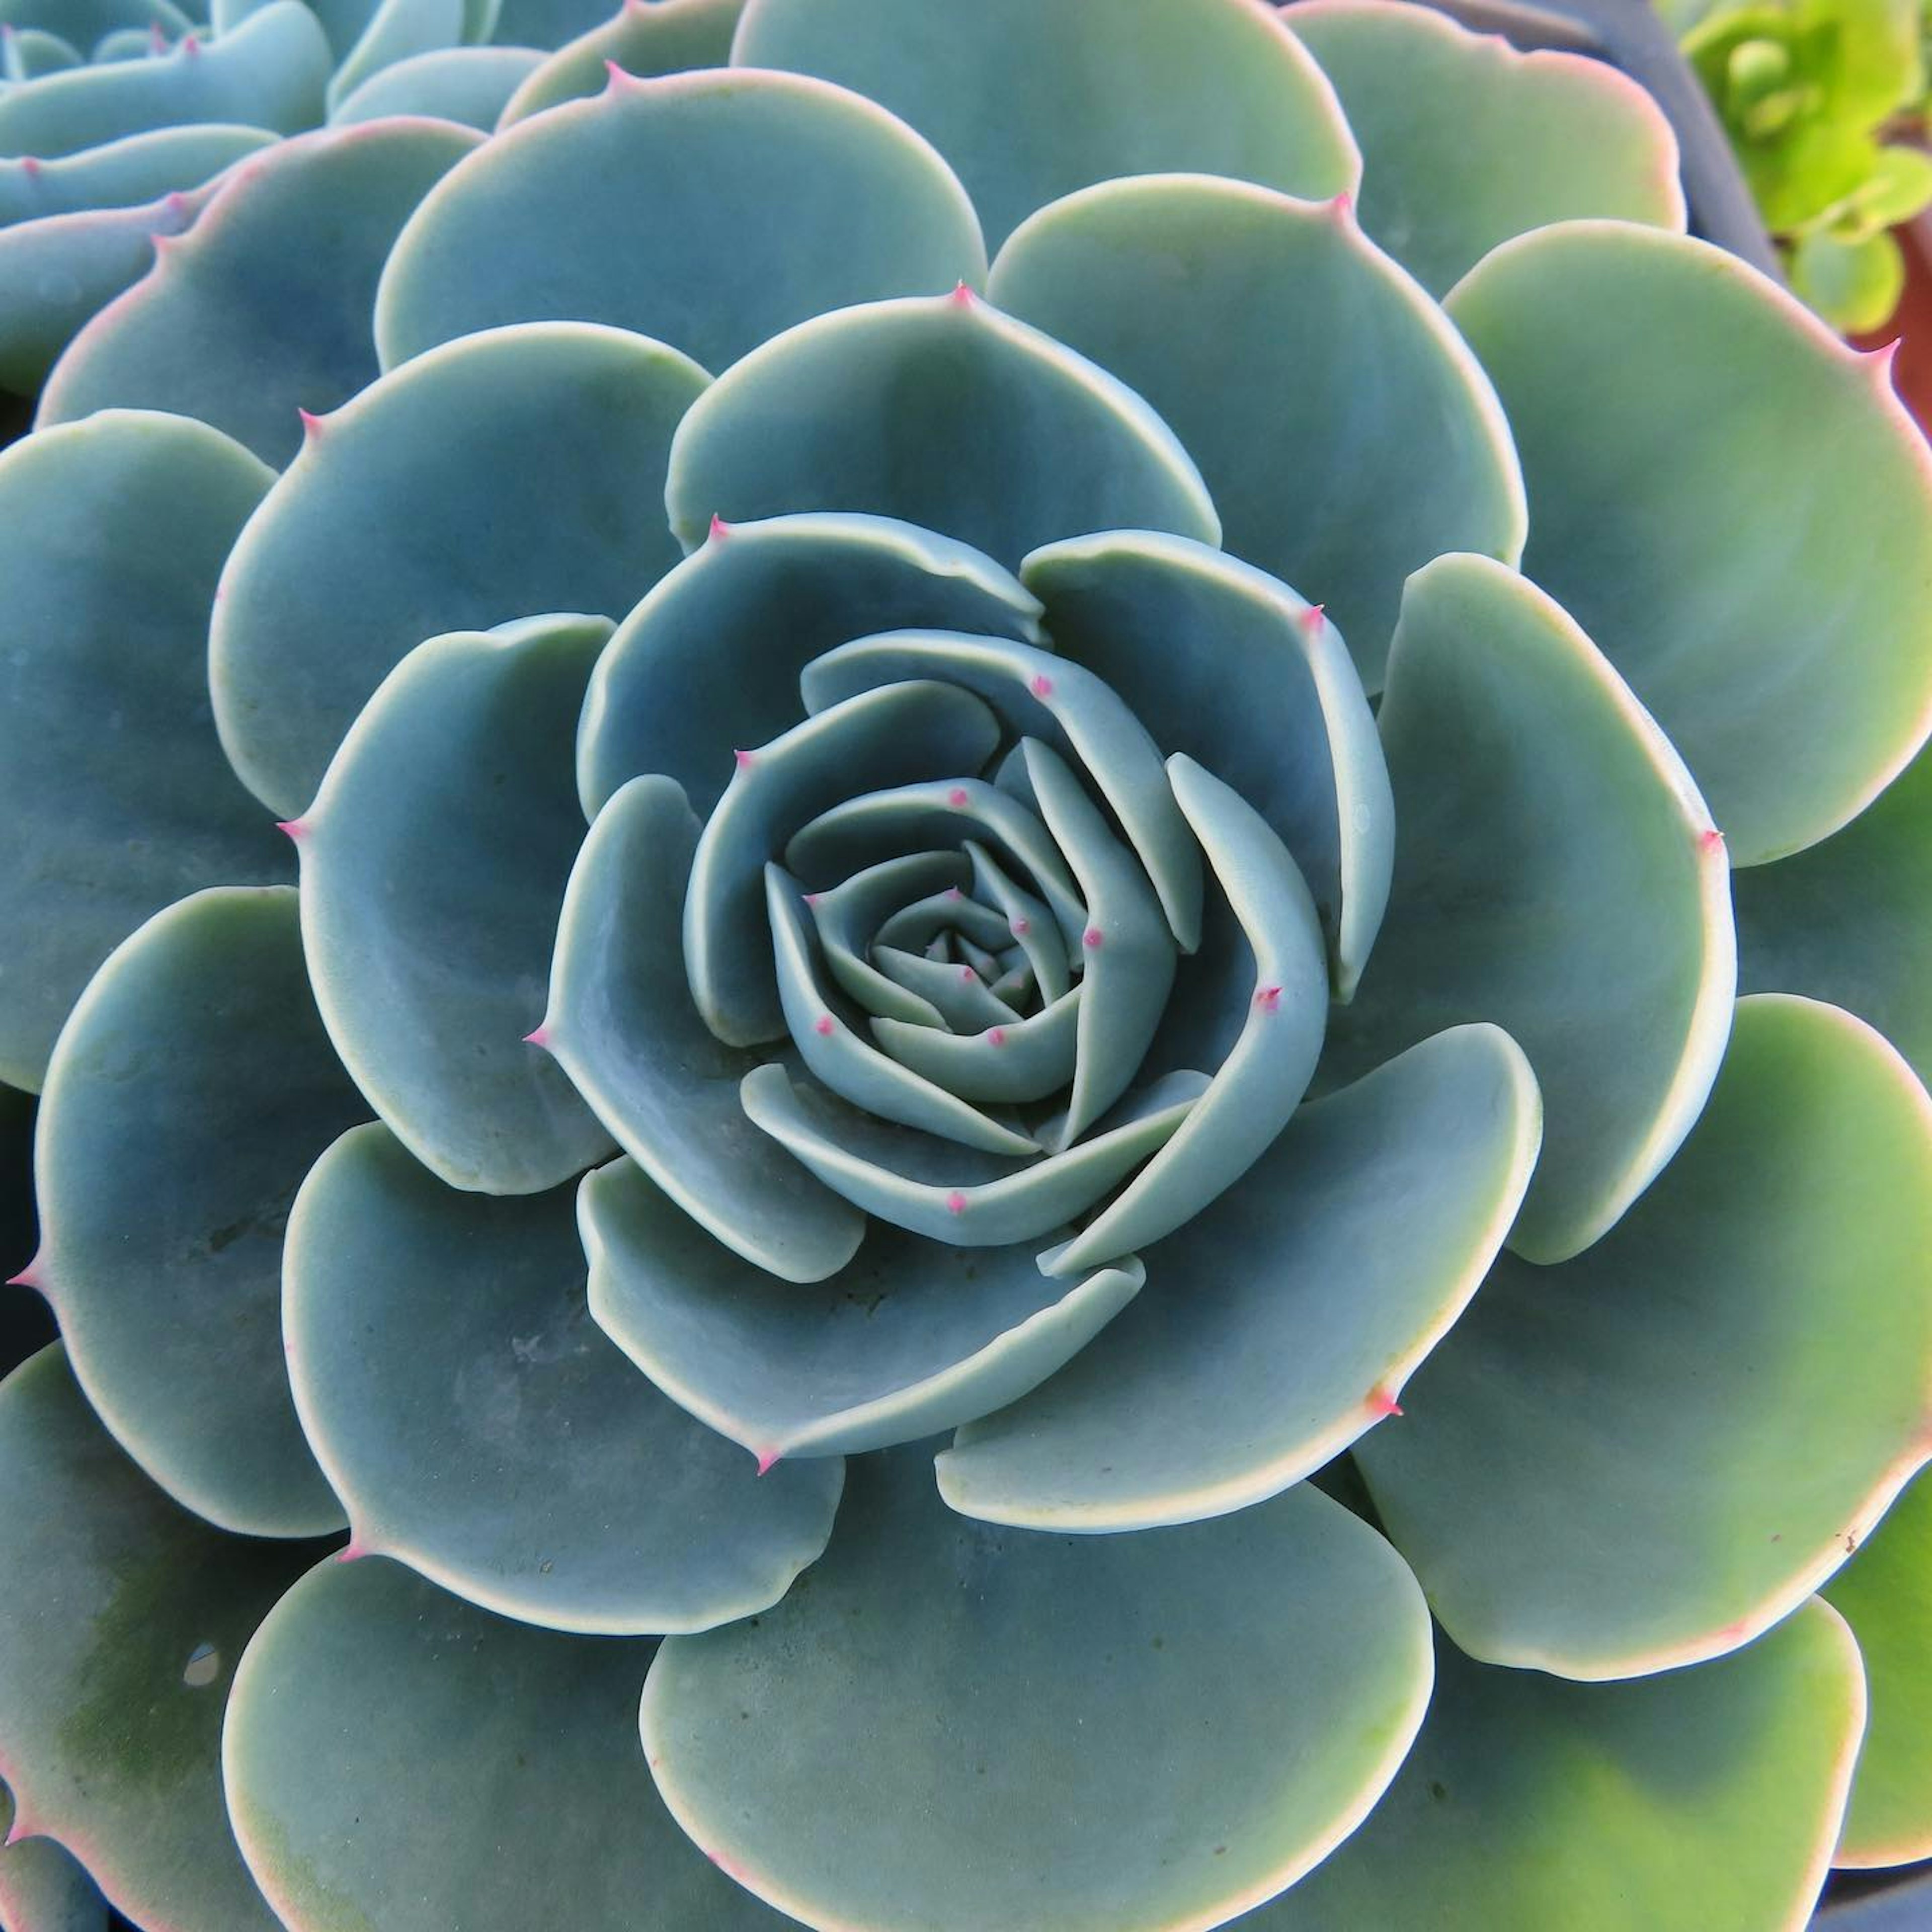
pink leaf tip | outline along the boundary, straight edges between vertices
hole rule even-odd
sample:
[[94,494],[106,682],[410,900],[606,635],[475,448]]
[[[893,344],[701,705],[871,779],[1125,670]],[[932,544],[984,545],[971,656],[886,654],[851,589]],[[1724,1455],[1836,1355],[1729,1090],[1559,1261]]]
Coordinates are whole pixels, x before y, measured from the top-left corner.
[[964,280],[958,280],[948,299],[954,306],[962,308],[970,308],[974,306],[977,298]]
[[368,1547],[351,1537],[351,1540],[336,1556],[334,1560],[341,1563],[350,1563],[365,1558],[371,1553]]
[[551,1042],[551,1036],[547,1024],[541,1024],[522,1037],[524,1042],[541,1048],[548,1049]]
[[1354,213],[1354,196],[1351,190],[1342,190],[1330,199],[1328,207],[1332,217],[1339,224],[1347,225],[1352,221]]
[[20,164],[22,172],[30,180],[38,179],[42,170],[42,164],[38,158],[29,156],[22,158]]
[[1254,1004],[1258,1010],[1271,1014],[1279,1012],[1282,988],[1279,984],[1260,987],[1254,996]]
[[14,1275],[7,1279],[5,1285],[43,1292],[44,1286],[39,1256],[36,1256]]
[[962,1215],[968,1205],[966,1194],[956,1189],[947,1194],[945,1203],[948,1213],[956,1216]]
[[1030,688],[1033,694],[1039,698],[1044,699],[1051,695],[1054,688],[1053,680],[1044,673],[1036,675],[1030,681]]
[[735,766],[740,770],[746,770],[754,764],[756,755],[752,751],[744,749],[734,749],[733,754]]
[[197,56],[201,50],[199,36],[191,32],[184,36],[180,44],[181,52],[190,58]]
[[1725,838],[1720,830],[1713,827],[1704,830],[1699,834],[1699,843],[1702,850],[1707,854],[1714,854],[1723,850],[1725,846]]
[[762,1479],[781,1460],[782,1451],[775,1449],[757,1451],[757,1475]]
[[1096,950],[1103,944],[1104,935],[1098,926],[1089,926],[1082,934],[1082,945],[1089,950]]
[[708,532],[709,539],[716,542],[722,542],[730,535],[734,526],[715,512],[710,518]]
[[1881,388],[1889,390],[1892,386],[1893,367],[1903,341],[1902,336],[1868,351],[1860,352],[1860,361],[1871,371],[1874,379]]
[[814,1023],[814,1031],[821,1036],[830,1036],[835,1030],[835,1022],[830,1014],[820,1016]]
[[171,213],[178,218],[184,218],[190,212],[192,205],[188,195],[180,190],[169,192],[164,198],[165,204]]
[[947,798],[949,806],[956,810],[964,810],[970,804],[970,794],[964,787],[956,787],[949,790]]
[[298,843],[308,836],[310,829],[306,820],[299,818],[289,820],[276,822],[276,828],[292,840]]
[[0,1846],[11,1848],[35,1834],[23,1813],[20,1810],[16,1798],[15,1814],[3,1839],[0,1839]]
[[945,897],[950,902],[957,902],[963,900],[963,892],[961,887],[956,886],[946,890]]
[[319,440],[326,426],[325,416],[298,407],[297,412],[302,425],[305,442]]
[[604,63],[607,76],[607,88],[612,91],[631,89],[640,85],[637,77],[622,68],[614,58],[606,58]]
[[823,895],[815,892],[809,892],[803,895],[805,904],[809,908],[816,908],[822,903]]
[[1004,1028],[996,1026],[989,1029],[986,1036],[989,1045],[995,1048],[1004,1047],[1006,1040],[1006,1034]]
[[1366,1400],[1367,1406],[1372,1414],[1379,1418],[1402,1417],[1405,1412],[1393,1393],[1386,1388],[1378,1387],[1370,1391]]
[[1304,629],[1312,636],[1319,634],[1325,622],[1325,605],[1318,603],[1309,605],[1300,614],[1299,621]]

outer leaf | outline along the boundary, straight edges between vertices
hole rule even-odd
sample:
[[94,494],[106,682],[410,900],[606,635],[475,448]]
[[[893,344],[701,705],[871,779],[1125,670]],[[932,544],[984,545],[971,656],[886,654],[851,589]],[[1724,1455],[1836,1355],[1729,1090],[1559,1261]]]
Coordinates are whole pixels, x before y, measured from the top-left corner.
[[1687,214],[1674,130],[1656,100],[1641,85],[1606,61],[1563,52],[1519,52],[1498,33],[1474,34],[1442,12],[1395,0],[1298,0],[1282,16],[1334,85],[1365,160],[1359,214],[1365,230],[1438,298],[1492,248],[1551,222],[1585,217],[1618,218],[1682,232]]
[[1043,1279],[1029,1246],[990,1251],[943,1246],[884,1226],[873,1227],[860,1255],[836,1276],[810,1288],[778,1282],[714,1241],[679,1211],[633,1162],[617,1162],[585,1179],[578,1210],[591,1268],[590,1306],[594,1318],[657,1385],[694,1415],[753,1452],[764,1472],[784,1456],[850,1454],[913,1440],[1003,1406],[1060,1370],[1140,1289],[1145,1273],[1135,1258],[1099,1270],[1072,1287]]
[[110,406],[154,408],[202,418],[244,443],[272,465],[286,465],[303,440],[298,408],[319,412],[337,407],[375,379],[368,317],[381,265],[408,214],[430,185],[478,142],[476,136],[444,123],[399,122],[287,142],[234,170],[187,237],[165,249],[154,272],[98,315],[76,339],[50,380],[38,419],[40,424],[72,420]]
[[1465,279],[1448,306],[1496,380],[1520,449],[1536,518],[1524,566],[1594,637],[1682,753],[1725,831],[1736,864],[1754,865],[1811,844],[1852,818],[1904,766],[1932,728],[1932,660],[1920,598],[1932,573],[1932,452],[1888,387],[1886,362],[1862,361],[1768,280],[1712,246],[1620,224],[1563,224],[1503,245]]
[[[673,528],[688,548],[696,547],[714,514],[732,520],[826,508],[896,516],[972,544],[1009,567],[1039,544],[1088,529],[1147,526],[1217,542],[1220,528],[1197,471],[1173,435],[1142,400],[1089,362],[962,291],[952,297],[882,302],[806,322],[746,356],[691,410],[674,447],[667,497]],[[813,399],[808,412],[795,408],[800,395]],[[947,454],[971,450],[970,464]]]
[[[308,804],[338,743],[381,680],[418,641],[450,628],[555,610],[624,610],[676,557],[657,508],[673,428],[707,379],[676,352],[626,332],[586,325],[549,322],[492,332],[446,346],[382,379],[319,427],[242,536],[225,572],[210,643],[215,710],[224,746],[246,784],[286,818]],[[502,540],[478,544],[479,530],[502,532]]]
[[1768,994],[1741,1001],[1729,1055],[1708,1106],[1676,1159],[1615,1231],[1559,1271],[1501,1261],[1471,1310],[1412,1380],[1403,1425],[1364,1437],[1356,1451],[1390,1535],[1415,1564],[1445,1629],[1472,1656],[1590,1679],[1635,1676],[1724,1654],[1779,1619],[1839,1566],[1927,1455],[1932,1406],[1932,1309],[1923,1292],[1923,1258],[1932,1250],[1932,1102],[1899,1058],[1864,1025],[1833,1008]]
[[499,124],[502,129],[565,100],[596,94],[606,86],[608,63],[639,79],[725,64],[743,0],[626,0],[615,14],[560,47],[527,79],[506,104]]
[[652,1646],[646,1642],[568,1637],[507,1622],[452,1598],[380,1559],[314,1569],[278,1606],[242,1659],[223,1744],[231,1811],[250,1867],[290,1931],[518,1932],[551,1922],[562,1899],[576,1932],[629,1932],[643,1922],[687,1932],[782,1932],[783,1922],[729,1884],[686,1846],[655,1795],[628,1716]]
[[682,1208],[736,1252],[788,1281],[818,1281],[835,1274],[850,1260],[863,1233],[863,1219],[748,1121],[739,1101],[739,1084],[764,1058],[723,1046],[704,1024],[689,1000],[680,921],[700,828],[674,780],[644,776],[623,788],[599,814],[572,874],[558,928],[543,1041],[621,1145]]
[[98,1426],[55,1344],[0,1384],[0,1467],[10,1503],[0,1520],[0,1616],[8,1638],[0,1653],[0,1738],[19,1831],[56,1837],[82,1860],[112,1903],[142,1924],[188,1925],[199,1932],[276,1932],[277,1925],[238,1858],[224,1809],[217,1762],[225,1689],[244,1643],[288,1582],[315,1557],[314,1548],[225,1537],[181,1509],[146,1481]]
[[112,954],[89,985],[56,1047],[38,1124],[35,1166],[43,1244],[30,1276],[55,1305],[76,1377],[110,1429],[148,1474],[182,1504],[224,1528],[256,1535],[312,1536],[340,1529],[344,1516],[299,1430],[289,1392],[280,1317],[283,1233],[296,1189],[319,1152],[368,1110],[331,1051],[310,991],[290,889],[211,889],[158,914]]
[[450,1185],[495,1194],[526,1194],[556,1186],[610,1152],[610,1139],[556,1065],[523,1038],[542,1007],[564,887],[584,836],[568,759],[589,670],[611,631],[604,618],[550,617],[431,640],[413,650],[382,684],[336,754],[314,807],[295,826],[302,857],[302,938],[324,1023],[368,1102],[415,1156]]
[[571,102],[494,140],[424,202],[392,256],[376,308],[376,337],[386,368],[459,335],[504,323],[553,318],[610,322],[671,343],[708,368],[722,369],[787,328],[832,310],[891,296],[944,292],[963,280],[982,285],[987,266],[976,216],[956,177],[925,141],[867,99],[802,76],[717,70],[636,82],[614,67],[608,89],[597,100]]
[[1360,1072],[1443,1025],[1486,1018],[1504,1026],[1529,1054],[1547,1108],[1544,1148],[1510,1244],[1531,1260],[1557,1261],[1585,1248],[1612,1226],[1650,1182],[1695,1120],[1724,1054],[1736,970],[1724,844],[1683,763],[1606,660],[1562,610],[1526,580],[1484,559],[1449,556],[1420,571],[1408,584],[1379,722],[1400,824],[1389,917],[1355,1004],[1335,1016],[1336,1070]]
[[314,1168],[291,1219],[286,1307],[298,1402],[310,1437],[350,1510],[354,1550],[392,1556],[468,1600],[512,1617],[559,1629],[612,1634],[698,1630],[768,1609],[826,1546],[843,1474],[836,1462],[787,1470],[762,1484],[730,1445],[657,1393],[591,1325],[569,1195],[562,1189],[530,1200],[496,1199],[448,1190],[413,1162],[386,1130],[373,1126],[345,1135]]
[[1932,956],[1932,753],[1922,752],[1902,776],[1850,825],[1816,848],[1774,864],[1741,872],[1734,881],[1740,950],[1740,983],[1746,990],[1800,992],[1840,1004],[1873,1024],[1906,1056],[1923,1081],[1932,1082],[1932,986],[1923,965]]
[[1430,1684],[1426,1613],[1412,1578],[1374,1532],[1310,1488],[1210,1524],[1116,1538],[1047,1539],[964,1523],[933,1498],[924,1455],[911,1450],[855,1465],[838,1535],[808,1585],[759,1622],[664,1645],[643,1697],[642,1734],[661,1792],[683,1828],[742,1883],[809,1925],[848,1932],[961,1932],[988,1926],[1198,1932],[1274,1894],[1356,1826],[1395,1770],[1419,1723]]
[[206,884],[286,878],[290,862],[269,822],[252,806],[223,758],[208,717],[204,652],[208,614],[222,559],[273,478],[255,458],[214,430],[171,418],[117,412],[28,438],[0,457],[0,820],[8,829],[0,854],[0,901],[7,908],[10,938],[0,959],[0,1078],[38,1089],[56,1031],[91,974],[113,946],[160,907]]
[[1332,1932],[1332,1928],[1428,1924],[1433,1932],[1499,1932],[1499,1928],[1562,1927],[1578,1932],[1703,1932],[1718,1927],[1798,1929],[1810,1923],[1857,1751],[1865,1702],[1858,1648],[1838,1616],[1815,1599],[1749,1648],[1724,1660],[1632,1683],[1579,1687],[1534,1672],[1474,1664],[1438,1639],[1436,1694],[1414,1751],[1366,1826],[1294,1892],[1243,1924],[1243,1932]]
[[1317,197],[1354,186],[1360,161],[1332,94],[1311,61],[1268,10],[1237,0],[1138,0],[1130,34],[1100,0],[987,0],[969,10],[920,0],[749,0],[734,48],[734,62],[815,74],[872,95],[928,135],[960,171],[995,246],[1033,211],[1070,191],[1119,176],[1188,169],[1234,176]]
[[1370,690],[1378,687],[1405,578],[1442,551],[1468,549],[1514,562],[1522,552],[1526,515],[1521,476],[1494,391],[1434,302],[1361,234],[1345,198],[1318,206],[1245,184],[1178,176],[1108,182],[1041,211],[1000,250],[989,285],[994,301],[1097,361],[1148,398],[1193,454],[1222,514],[1227,547],[1330,610]]
[[50,1839],[14,1838],[14,1808],[10,1794],[0,1787],[0,1913],[13,1932],[108,1932],[107,1906],[92,1880],[68,1852]]
[[1910,1483],[1860,1549],[1825,1588],[1824,1595],[1849,1623],[1862,1655],[1870,1695],[1870,1720],[1858,1757],[1850,1806],[1833,1862],[1840,1866],[1884,1867],[1932,1856],[1932,1738],[1925,1721],[1932,1687],[1927,1669],[1925,1633],[1932,1614],[1932,1480],[1921,1477]]
[[1474,1026],[1436,1036],[1347,1090],[1300,1111],[1252,1171],[1150,1252],[1156,1286],[1061,1374],[1013,1406],[964,1427],[937,1464],[941,1492],[956,1510],[985,1520],[1060,1532],[1133,1529],[1215,1516],[1263,1500],[1321,1467],[1392,1411],[1403,1380],[1462,1312],[1501,1245],[1535,1161],[1541,1117],[1534,1079],[1519,1049],[1497,1028]]

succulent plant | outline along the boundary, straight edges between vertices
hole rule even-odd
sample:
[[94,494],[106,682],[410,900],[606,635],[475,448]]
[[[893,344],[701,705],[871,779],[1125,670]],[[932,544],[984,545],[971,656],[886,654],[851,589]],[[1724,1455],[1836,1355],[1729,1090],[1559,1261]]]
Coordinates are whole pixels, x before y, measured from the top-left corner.
[[0,458],[1,1076],[38,1092],[38,1288],[63,1336],[0,1384],[0,1772],[15,1805],[0,1894],[29,1932],[100,1918],[80,1870],[149,1928],[490,1932],[516,1926],[1134,1932],[1186,1928],[1785,1927],[1802,1922],[1828,1868],[1932,1849],[1919,1489],[1854,1552],[1932,1451],[1932,1016],[1923,986],[1932,663],[1932,463],[1888,386],[1776,286],[1685,232],[1670,134],[1643,94],[1591,62],[1515,52],[1396,0],[1136,0],[1131,33],[1095,0],[664,0],[598,26],[530,72],[496,133],[386,117],[266,149],[53,370],[33,433]]

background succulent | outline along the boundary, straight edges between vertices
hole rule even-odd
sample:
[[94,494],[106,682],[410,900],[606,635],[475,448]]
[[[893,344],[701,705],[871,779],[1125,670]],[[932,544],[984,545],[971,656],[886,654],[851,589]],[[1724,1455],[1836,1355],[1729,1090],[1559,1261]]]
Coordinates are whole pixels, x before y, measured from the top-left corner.
[[1685,236],[1668,133],[1640,93],[1586,62],[1513,53],[1390,0],[1140,0],[1131,36],[1088,1],[749,0],[721,68],[712,0],[624,14],[532,70],[498,134],[387,117],[269,148],[60,360],[32,434],[0,458],[2,1074],[38,1090],[39,1287],[64,1336],[0,1385],[0,1770],[15,1807],[0,1896],[34,1931],[97,1907],[56,1839],[143,1924],[488,1932],[555,1916],[586,1925],[1096,1928],[1794,1924],[1832,1857],[1874,1863],[1926,1850],[1916,1490],[1850,1559],[1932,1448],[1932,1123],[1922,958],[1932,467],[1886,380],[1750,270]]

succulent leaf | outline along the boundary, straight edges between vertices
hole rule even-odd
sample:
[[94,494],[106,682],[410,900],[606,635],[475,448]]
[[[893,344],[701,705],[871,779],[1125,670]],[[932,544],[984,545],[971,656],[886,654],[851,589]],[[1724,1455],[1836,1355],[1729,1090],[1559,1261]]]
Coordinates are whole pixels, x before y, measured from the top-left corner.
[[1364,1436],[1355,1451],[1390,1537],[1414,1566],[1447,1631],[1471,1656],[1583,1679],[1628,1677],[1724,1654],[1778,1621],[1840,1566],[1928,1454],[1932,1402],[1932,1311],[1922,1291],[1923,1257],[1932,1250],[1932,1102],[1894,1049],[1850,1015],[1801,998],[1761,994],[1740,1002],[1729,1052],[1708,1107],[1677,1156],[1615,1230],[1559,1270],[1502,1258],[1466,1314],[1410,1382],[1402,1426]]
[[543,1006],[560,906],[584,831],[570,769],[575,728],[590,670],[612,629],[603,618],[551,616],[428,640],[410,653],[377,689],[337,753],[314,803],[296,826],[301,868],[302,939],[329,1036],[370,1104],[415,1157],[450,1186],[501,1196],[554,1189],[613,1151],[610,1138],[553,1060],[524,1041]]
[[273,478],[252,455],[213,429],[172,417],[117,412],[34,436],[0,454],[0,579],[8,600],[8,644],[0,664],[0,818],[9,828],[0,856],[0,887],[14,922],[0,962],[0,1078],[38,1090],[56,1034],[89,976],[112,948],[154,911],[187,892],[222,881],[268,882],[291,875],[284,844],[235,782],[211,728],[204,653],[207,617],[223,558]]
[[[1217,1521],[1128,1537],[1050,1538],[971,1524],[932,1496],[926,1454],[914,1448],[856,1464],[828,1555],[777,1610],[752,1624],[665,1642],[653,1663],[642,1702],[644,1744],[665,1802],[691,1838],[752,1892],[809,1924],[856,1932],[956,1932],[998,1924],[1042,1932],[1200,1932],[1278,1892],[1356,1826],[1391,1777],[1421,1718],[1430,1677],[1426,1612],[1412,1578],[1376,1533],[1310,1488]],[[908,1827],[935,1814],[947,1821],[940,1834]],[[960,1687],[935,1706],[935,1684]]]
[[[782,333],[740,361],[691,409],[674,446],[667,496],[672,526],[688,550],[698,546],[714,515],[731,522],[828,508],[901,518],[973,544],[1010,568],[1036,546],[1091,529],[1148,527],[1218,542],[1220,526],[1192,460],[1142,398],[1082,356],[961,290],[951,297],[904,298],[835,311]],[[946,452],[972,450],[972,465],[946,460]],[[787,406],[786,398],[812,397],[808,412]]]
[[331,1051],[308,980],[292,890],[272,886],[207,890],[159,913],[115,951],[92,980],[56,1045],[37,1130],[36,1174],[43,1240],[30,1276],[56,1308],[70,1366],[97,1413],[146,1473],[179,1502],[224,1528],[259,1536],[314,1536],[340,1530],[344,1517],[297,1424],[284,1363],[280,1312],[284,1231],[296,1188],[318,1153],[369,1110]]
[[[677,556],[657,514],[673,428],[708,379],[688,358],[646,338],[590,324],[545,323],[489,332],[425,355],[380,380],[318,426],[242,536],[224,572],[210,641],[215,717],[235,770],[267,806],[290,820],[305,808],[356,715],[390,670],[421,640],[455,628],[555,610],[624,610]],[[478,542],[478,531],[517,532],[518,541]]]
[[286,466],[303,442],[302,410],[316,416],[338,408],[374,380],[378,370],[369,340],[369,309],[382,262],[405,220],[428,188],[477,143],[476,136],[446,123],[414,121],[309,136],[281,142],[225,178],[193,227],[146,278],[92,317],[49,376],[37,419],[40,425],[75,420],[110,406],[160,410],[211,423],[277,467]]
[[1594,217],[1621,218],[1682,232],[1688,218],[1675,134],[1657,99],[1610,62],[1559,51],[1518,52],[1502,34],[1472,33],[1446,14],[1396,0],[1297,0],[1282,15],[1334,86],[1365,161],[1358,212],[1364,229],[1439,299],[1484,255],[1505,240],[1558,220]]
[[214,124],[166,128],[128,136],[57,159],[36,163],[30,168],[20,158],[0,162],[0,226],[97,208],[123,207],[201,186],[250,153],[273,142],[274,136],[267,130],[236,124]]
[[1918,600],[1932,572],[1932,458],[1878,363],[1860,358],[1766,278],[1708,244],[1624,224],[1562,224],[1504,244],[1471,272],[1446,304],[1497,384],[1518,445],[1536,514],[1523,567],[1587,628],[1682,754],[1726,835],[1734,864],[1755,865],[1812,844],[1855,817],[1906,764],[1932,728],[1932,658]]
[[440,49],[401,58],[382,68],[338,99],[329,116],[332,125],[342,127],[394,116],[432,117],[488,133],[495,127],[512,95],[542,64],[545,56],[538,50],[506,46],[465,46]]
[[16,1932],[108,1932],[107,1908],[98,1888],[71,1854],[50,1838],[13,1837],[15,1811],[11,1795],[0,1784],[0,1920]]
[[1356,1002],[1335,1016],[1333,1072],[1356,1075],[1442,1026],[1486,1018],[1508,1029],[1534,1066],[1547,1110],[1544,1148],[1511,1246],[1529,1260],[1554,1262],[1581,1250],[1611,1227],[1662,1167],[1697,1116],[1723,1054],[1735,992],[1736,963],[1724,844],[1684,764],[1604,656],[1560,608],[1527,580],[1485,559],[1450,555],[1419,571],[1408,585],[1379,722],[1400,827],[1389,916]]
[[1534,1080],[1519,1048],[1498,1028],[1476,1025],[1436,1035],[1346,1090],[1302,1110],[1250,1172],[1148,1254],[1155,1286],[1054,1380],[1009,1408],[964,1427],[937,1463],[941,1495],[964,1515],[1054,1532],[1136,1529],[1240,1510],[1300,1481],[1396,1410],[1403,1381],[1462,1311],[1501,1246],[1534,1163],[1541,1120]]
[[518,88],[503,109],[498,127],[505,130],[536,113],[569,100],[597,94],[607,86],[611,64],[635,79],[725,65],[744,0],[627,0],[615,13],[556,48]]
[[290,1220],[286,1316],[297,1399],[312,1442],[349,1510],[354,1551],[393,1557],[484,1609],[556,1629],[615,1635],[698,1630],[767,1610],[825,1547],[841,1487],[842,1465],[829,1460],[778,1472],[762,1483],[732,1446],[654,1390],[592,1325],[568,1190],[520,1200],[448,1190],[412,1161],[385,1128],[370,1126],[348,1133],[315,1166]]

